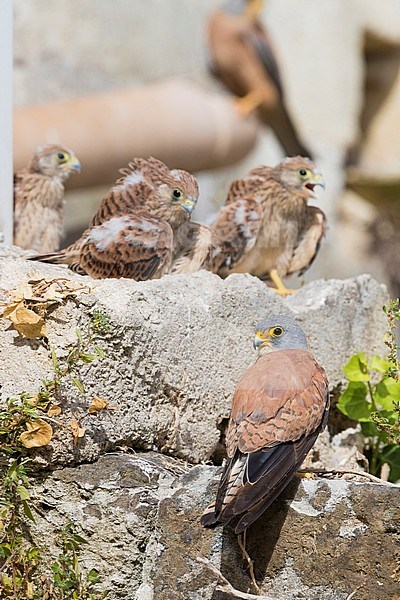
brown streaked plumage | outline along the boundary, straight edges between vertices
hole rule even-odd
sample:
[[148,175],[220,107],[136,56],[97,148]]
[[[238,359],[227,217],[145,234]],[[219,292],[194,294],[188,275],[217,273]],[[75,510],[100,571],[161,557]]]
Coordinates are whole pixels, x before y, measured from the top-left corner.
[[[136,158],[132,160],[127,168],[120,169],[121,176],[103,199],[97,212],[89,225],[99,225],[114,215],[129,213],[137,209],[144,208],[151,211],[153,206],[157,207],[159,203],[158,197],[154,193],[155,187],[163,183],[165,177],[170,178],[171,171],[163,162],[153,157],[145,159],[141,158]],[[192,193],[196,193],[194,189]]]
[[72,172],[80,171],[80,164],[73,152],[61,146],[49,144],[36,150],[28,166],[14,174],[14,244],[25,249],[32,249],[38,252],[50,252],[58,250],[63,232],[63,222],[65,201],[64,194],[64,184]]
[[233,93],[242,98],[239,102],[239,107],[258,108],[258,114],[264,123],[272,127],[287,155],[299,154],[310,156],[310,152],[302,143],[286,107],[284,93],[277,62],[274,51],[266,31],[258,19],[262,4],[257,0],[230,0],[222,8],[218,8],[211,16],[208,27],[210,48],[213,72]]
[[130,278],[140,281],[159,277],[167,271],[172,261],[173,245],[173,231],[168,222],[151,217],[144,211],[138,211],[138,213],[114,217],[99,225],[89,228],[83,237],[79,261],[79,267],[82,271],[95,278]]
[[198,185],[196,179],[186,171],[170,170],[160,161],[151,157],[150,159],[136,159],[130,163],[129,168],[121,170],[122,176],[104,199],[89,227],[75,243],[58,253],[33,257],[33,259],[59,264],[68,264],[70,268],[80,273],[86,273],[96,278],[113,277],[129,277],[140,280],[159,277],[168,271],[172,263],[176,241],[180,228],[187,224],[198,197]]
[[288,316],[272,315],[258,325],[254,345],[259,348],[260,355],[256,363],[247,370],[237,385],[232,402],[232,409],[226,437],[227,459],[221,478],[215,503],[207,508],[201,519],[202,524],[208,527],[227,523],[232,519],[236,520],[235,532],[240,533],[252,524],[278,496],[290,481],[314,443],[320,431],[325,427],[329,408],[328,382],[324,371],[308,350],[304,331]]
[[169,273],[173,274],[192,273],[206,267],[212,252],[215,248],[213,244],[213,234],[209,227],[205,225],[189,221],[182,226],[176,236],[173,261]]
[[314,188],[318,185],[324,186],[322,175],[316,166],[310,159],[301,157],[291,157],[274,167],[261,167],[253,169],[247,177],[233,182],[224,206],[220,209],[211,227],[216,247],[206,267],[224,277],[231,273],[250,273],[264,279],[270,277],[275,270],[279,279],[294,273],[302,274],[311,264],[317,253],[326,228],[325,214],[318,208],[308,205],[308,201],[314,197]]

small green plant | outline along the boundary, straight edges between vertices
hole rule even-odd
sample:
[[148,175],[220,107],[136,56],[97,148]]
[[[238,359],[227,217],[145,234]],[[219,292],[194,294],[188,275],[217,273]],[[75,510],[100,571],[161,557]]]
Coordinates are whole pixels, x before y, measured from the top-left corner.
[[28,459],[21,460],[15,459],[7,469],[2,470],[0,477],[1,492],[0,505],[0,598],[34,598],[34,588],[32,580],[36,572],[40,558],[40,550],[30,542],[27,520],[34,521],[29,503],[30,497],[28,490],[27,464]]
[[81,545],[87,543],[85,539],[74,531],[72,523],[67,523],[59,532],[57,543],[61,550],[57,559],[52,565],[54,593],[54,599],[64,600],[93,600],[103,596],[96,595],[93,591],[93,586],[99,582],[99,572],[95,569],[91,569],[84,577],[80,569],[79,560],[79,553]]
[[81,393],[85,391],[78,372],[79,364],[87,364],[105,356],[104,351],[95,344],[95,337],[108,332],[108,316],[95,311],[83,331],[76,330],[77,340],[61,364],[53,349],[51,352],[54,370],[54,377],[43,382],[36,394],[21,393],[16,397],[6,399],[4,406],[0,408],[0,598],[16,600],[91,600],[95,598],[92,587],[98,580],[98,572],[92,569],[85,578],[81,573],[78,558],[79,547],[86,541],[68,525],[60,532],[58,542],[62,552],[52,566],[52,574],[47,573],[45,550],[39,547],[32,541],[29,523],[34,522],[33,507],[29,492],[30,483],[29,474],[30,462],[29,449],[46,446],[50,442],[53,431],[50,423],[67,430],[76,444],[86,431],[80,424],[80,419],[105,409],[112,409],[105,399],[94,397],[83,415],[67,420],[62,415],[60,395],[65,378],[69,376]]
[[363,352],[354,355],[344,367],[344,371],[349,382],[339,399],[337,407],[344,414],[360,423],[362,432],[367,440],[366,454],[369,461],[370,472],[375,475],[380,476],[383,465],[387,464],[390,469],[389,480],[394,482],[400,479],[400,365],[398,360],[395,333],[396,322],[400,317],[399,303],[397,299],[390,303],[389,307],[383,308],[388,316],[389,328],[386,338],[386,343],[389,348],[389,354],[387,360],[375,355],[370,361]]

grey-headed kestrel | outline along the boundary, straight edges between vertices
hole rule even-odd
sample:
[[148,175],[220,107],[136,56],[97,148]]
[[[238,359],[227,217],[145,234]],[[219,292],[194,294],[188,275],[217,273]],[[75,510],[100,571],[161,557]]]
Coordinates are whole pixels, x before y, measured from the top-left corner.
[[25,249],[33,249],[38,252],[52,252],[59,248],[63,232],[63,222],[65,201],[64,192],[64,184],[72,172],[80,172],[80,162],[72,151],[60,146],[50,144],[37,149],[32,157],[28,167],[16,172],[14,176],[14,244]]
[[180,228],[186,225],[195,206],[198,196],[198,185],[194,176],[183,170],[169,170],[165,164],[153,158],[133,160],[127,169],[121,170],[122,176],[103,200],[89,227],[75,243],[58,253],[33,257],[33,259],[59,264],[68,264],[70,268],[82,274],[88,274],[95,278],[118,278],[123,277],[144,280],[160,277],[171,268]]
[[233,397],[231,414],[226,437],[227,460],[221,478],[215,503],[208,507],[201,518],[201,523],[207,527],[225,524],[235,518],[235,532],[240,533],[250,526],[270,505],[284,489],[300,466],[327,422],[329,406],[328,383],[324,369],[319,365],[308,349],[306,337],[300,326],[289,316],[271,315],[257,325],[254,345],[259,351],[258,360],[244,373],[237,386]]
[[224,206],[219,210],[211,227],[213,233],[215,248],[211,255],[207,268],[223,277],[233,273],[250,273],[262,279],[270,279],[276,284],[276,290],[283,295],[289,292],[280,279],[294,273],[303,274],[313,261],[317,253],[326,228],[326,219],[324,214],[319,208],[308,205],[308,201],[316,197],[314,191],[316,186],[326,187],[320,171],[310,159],[298,156],[289,158],[274,167],[259,167],[252,170],[247,177],[234,181],[231,186]]
[[238,111],[244,114],[256,109],[260,119],[272,128],[287,155],[300,154],[310,156],[310,152],[301,141],[287,109],[283,87],[277,62],[273,48],[266,32],[258,18],[262,8],[262,0],[230,0],[212,14],[208,25],[209,43],[213,72],[233,93],[241,98],[237,103]]

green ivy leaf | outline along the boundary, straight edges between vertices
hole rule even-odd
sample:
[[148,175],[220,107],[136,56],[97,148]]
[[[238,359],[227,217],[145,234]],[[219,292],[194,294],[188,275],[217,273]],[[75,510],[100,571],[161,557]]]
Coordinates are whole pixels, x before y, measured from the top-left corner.
[[390,362],[386,360],[383,359],[377,355],[375,355],[371,360],[369,367],[372,371],[373,370],[377,371],[381,373],[386,373],[388,369],[390,366]]
[[383,378],[382,381],[375,386],[374,396],[375,402],[381,406],[385,409],[390,410],[394,409],[395,402],[400,401],[400,382],[391,377]]
[[361,429],[363,436],[371,438],[378,437],[380,433],[377,427],[374,422],[362,422],[361,425]]
[[400,479],[400,445],[388,445],[382,449],[381,454],[381,463],[387,463],[390,468],[390,481],[395,482]]
[[344,393],[340,396],[337,407],[342,413],[353,419],[360,421],[369,421],[372,409],[372,405],[368,402],[367,397],[368,390],[364,383],[356,381],[350,381]]
[[367,365],[367,359],[365,353],[361,352],[353,356],[352,356],[348,363],[344,366],[343,370],[346,376],[350,382],[356,382],[369,381],[370,378]]

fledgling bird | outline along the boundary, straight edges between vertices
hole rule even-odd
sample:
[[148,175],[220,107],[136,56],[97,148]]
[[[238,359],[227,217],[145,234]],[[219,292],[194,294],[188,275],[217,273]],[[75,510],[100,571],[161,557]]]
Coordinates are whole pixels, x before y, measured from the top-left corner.
[[37,149],[32,157],[28,167],[16,172],[14,176],[14,244],[25,249],[32,249],[38,252],[53,252],[59,248],[63,232],[63,222],[65,202],[64,191],[64,184],[72,172],[80,172],[80,162],[72,151],[58,145],[50,144]]
[[169,273],[173,274],[192,273],[202,269],[206,269],[212,253],[215,249],[213,241],[213,235],[211,229],[203,224],[189,221],[180,228],[176,238],[173,260]]
[[231,186],[224,206],[219,210],[211,228],[214,238],[215,249],[212,253],[207,264],[208,269],[224,277],[232,273],[250,273],[262,279],[270,278],[275,284],[277,292],[283,295],[290,293],[280,279],[295,273],[303,274],[313,261],[317,253],[326,228],[326,219],[324,214],[318,207],[308,206],[308,201],[315,198],[314,190],[316,186],[326,187],[320,171],[310,159],[298,156],[289,158],[274,167],[259,167],[252,170],[247,177],[234,181]]
[[212,72],[236,95],[240,97],[237,104],[240,113],[245,114],[257,109],[257,113],[261,120],[272,128],[287,155],[311,155],[300,139],[286,106],[285,96],[278,65],[273,48],[266,31],[259,19],[263,0],[231,0],[213,12],[208,25],[209,41],[212,63]]
[[291,317],[280,315],[272,315],[257,325],[254,346],[259,351],[259,359],[242,376],[234,392],[231,414],[226,437],[227,460],[221,478],[215,502],[207,508],[201,518],[201,523],[208,528],[236,519],[235,532],[240,533],[249,527],[263,513],[285,488],[301,464],[327,422],[329,407],[328,383],[325,372],[308,350],[306,337],[300,326]]
[[198,199],[198,184],[194,176],[183,170],[169,170],[165,164],[155,158],[133,160],[127,169],[121,170],[122,176],[103,200],[89,227],[76,242],[58,253],[33,257],[31,259],[58,264],[68,264],[71,269],[82,274],[88,274],[95,278],[116,278],[125,277],[140,280],[145,280],[159,277],[168,272],[172,264],[179,229],[188,222]]

